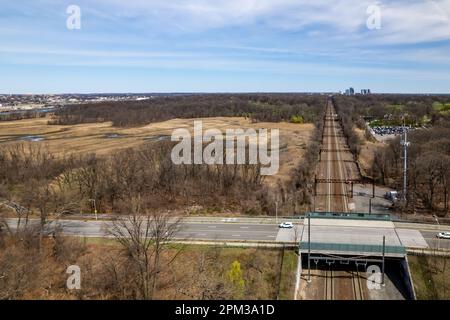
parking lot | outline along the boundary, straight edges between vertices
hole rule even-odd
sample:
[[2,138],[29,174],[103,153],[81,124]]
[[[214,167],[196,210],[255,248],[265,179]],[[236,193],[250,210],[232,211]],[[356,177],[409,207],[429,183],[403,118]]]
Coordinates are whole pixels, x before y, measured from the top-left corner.
[[413,128],[408,126],[405,127],[401,126],[374,126],[376,127],[371,127],[374,133],[382,136],[385,135],[395,135],[402,134],[406,131],[409,132],[407,131],[413,130]]

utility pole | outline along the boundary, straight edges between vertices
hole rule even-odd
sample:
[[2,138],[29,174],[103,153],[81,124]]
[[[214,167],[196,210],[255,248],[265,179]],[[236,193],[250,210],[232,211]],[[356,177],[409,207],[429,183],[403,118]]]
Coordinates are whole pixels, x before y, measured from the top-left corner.
[[308,213],[308,278],[307,282],[310,283],[311,281],[311,268],[310,263],[311,245],[311,213]]

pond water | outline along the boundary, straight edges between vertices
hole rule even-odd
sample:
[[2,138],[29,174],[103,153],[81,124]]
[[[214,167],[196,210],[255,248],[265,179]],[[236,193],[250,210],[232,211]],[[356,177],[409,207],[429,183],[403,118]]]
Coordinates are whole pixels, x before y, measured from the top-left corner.
[[171,138],[171,136],[165,135],[161,135],[159,136],[152,136],[144,138],[144,140],[151,141],[169,141]]
[[20,137],[18,140],[26,141],[35,142],[43,141],[45,139],[41,136],[29,135],[31,136],[28,136]]

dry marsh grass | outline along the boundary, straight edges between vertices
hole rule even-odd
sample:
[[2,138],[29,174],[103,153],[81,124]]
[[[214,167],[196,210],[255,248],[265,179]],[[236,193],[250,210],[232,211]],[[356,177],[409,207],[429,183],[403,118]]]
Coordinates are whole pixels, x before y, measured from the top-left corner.
[[[50,152],[60,155],[73,153],[78,154],[96,153],[98,155],[108,155],[122,149],[139,146],[150,140],[158,140],[158,138],[170,136],[173,130],[177,128],[185,128],[192,132],[193,130],[194,120],[203,120],[203,130],[214,128],[218,129],[225,133],[225,129],[250,128],[280,129],[280,167],[278,175],[267,177],[266,182],[271,185],[276,183],[278,179],[285,180],[289,178],[291,171],[300,161],[314,129],[312,124],[275,123],[269,122],[252,123],[249,119],[237,117],[216,117],[214,118],[186,119],[175,119],[136,127],[126,128],[113,127],[111,122],[95,123],[72,125],[47,125],[49,118],[29,119],[6,122],[0,122],[0,146],[6,146],[20,142],[27,144],[43,144]],[[26,137],[31,136],[41,137],[42,141],[37,142],[24,141]]]

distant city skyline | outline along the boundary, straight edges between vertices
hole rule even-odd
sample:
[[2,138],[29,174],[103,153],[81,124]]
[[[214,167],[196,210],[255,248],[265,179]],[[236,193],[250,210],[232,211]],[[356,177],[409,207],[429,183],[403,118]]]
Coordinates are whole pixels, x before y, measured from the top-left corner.
[[[304,0],[229,0],[153,1],[133,0],[124,2],[119,0],[39,1],[24,0],[19,2],[4,2],[0,16],[0,94],[128,93],[255,92],[340,92],[352,86],[357,91],[370,88],[372,93],[395,93],[446,94],[450,92],[450,0],[390,0],[384,1],[318,0],[313,2]],[[71,4],[81,9],[81,28],[71,30],[67,25],[71,14],[66,11]],[[368,9],[375,5],[380,9],[380,28],[371,29],[367,25],[373,11]]]

